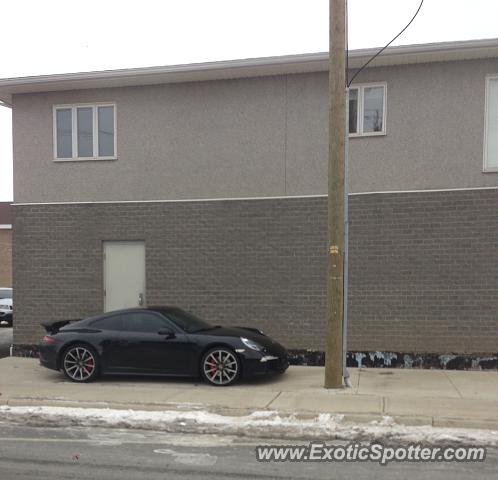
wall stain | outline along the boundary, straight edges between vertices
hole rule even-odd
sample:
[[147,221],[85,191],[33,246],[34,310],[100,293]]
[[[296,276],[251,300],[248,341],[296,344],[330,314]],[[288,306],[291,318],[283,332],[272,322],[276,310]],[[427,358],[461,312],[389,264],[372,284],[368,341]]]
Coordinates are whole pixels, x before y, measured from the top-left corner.
[[[357,352],[348,352],[347,357],[347,366],[361,368],[407,368],[457,370],[498,370],[498,353],[494,355],[484,354],[485,355],[473,354],[447,354],[393,352],[389,351],[379,352],[359,351]],[[289,350],[290,365],[299,365],[324,366],[325,356],[323,351],[301,350]]]

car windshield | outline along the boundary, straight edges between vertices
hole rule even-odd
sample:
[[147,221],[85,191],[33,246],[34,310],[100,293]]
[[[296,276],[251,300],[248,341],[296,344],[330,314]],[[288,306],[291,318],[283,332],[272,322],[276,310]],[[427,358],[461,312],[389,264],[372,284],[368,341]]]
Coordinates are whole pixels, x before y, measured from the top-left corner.
[[174,322],[175,324],[183,330],[188,333],[192,333],[197,332],[202,330],[206,330],[214,328],[213,326],[191,314],[180,309],[168,309],[161,312]]
[[8,288],[3,288],[5,289],[0,289],[0,299],[11,298],[12,298],[12,289]]

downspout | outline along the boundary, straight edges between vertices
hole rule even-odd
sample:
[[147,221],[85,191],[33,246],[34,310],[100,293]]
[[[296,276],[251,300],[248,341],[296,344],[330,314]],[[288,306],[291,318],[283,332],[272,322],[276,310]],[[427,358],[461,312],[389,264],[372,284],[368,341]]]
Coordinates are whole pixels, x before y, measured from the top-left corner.
[[345,151],[344,188],[344,269],[343,276],[344,280],[343,291],[343,375],[345,386],[351,389],[352,385],[347,367],[347,351],[348,317],[348,298],[349,276],[349,206],[348,202],[349,198],[349,86],[346,86],[346,116],[345,139]]

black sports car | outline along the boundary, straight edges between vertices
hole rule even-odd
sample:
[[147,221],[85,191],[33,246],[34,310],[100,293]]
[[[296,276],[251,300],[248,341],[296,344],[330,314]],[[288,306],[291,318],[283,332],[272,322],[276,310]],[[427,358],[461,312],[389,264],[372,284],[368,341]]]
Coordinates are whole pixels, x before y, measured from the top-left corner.
[[47,332],[39,346],[40,364],[53,370],[62,370],[69,379],[76,382],[88,382],[94,380],[101,374],[129,374],[201,377],[213,385],[224,386],[232,384],[242,376],[246,377],[259,374],[283,373],[289,366],[286,349],[255,328],[240,327],[228,328],[211,325],[189,313],[175,307],[159,306],[160,307],[136,308],[116,311],[81,320],[71,320],[42,323]]

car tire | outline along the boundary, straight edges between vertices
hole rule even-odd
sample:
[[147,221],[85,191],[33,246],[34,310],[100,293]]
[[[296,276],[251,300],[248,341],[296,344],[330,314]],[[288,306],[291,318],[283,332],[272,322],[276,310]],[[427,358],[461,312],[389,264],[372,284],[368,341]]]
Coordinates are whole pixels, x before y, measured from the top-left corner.
[[69,346],[62,354],[60,366],[63,372],[68,379],[77,383],[85,383],[93,381],[100,375],[100,360],[98,355],[94,348],[85,343],[77,343]]
[[241,363],[235,352],[231,348],[219,346],[220,347],[213,347],[204,354],[201,360],[200,370],[202,378],[208,383],[215,386],[227,386],[231,385],[237,381],[241,374]]

